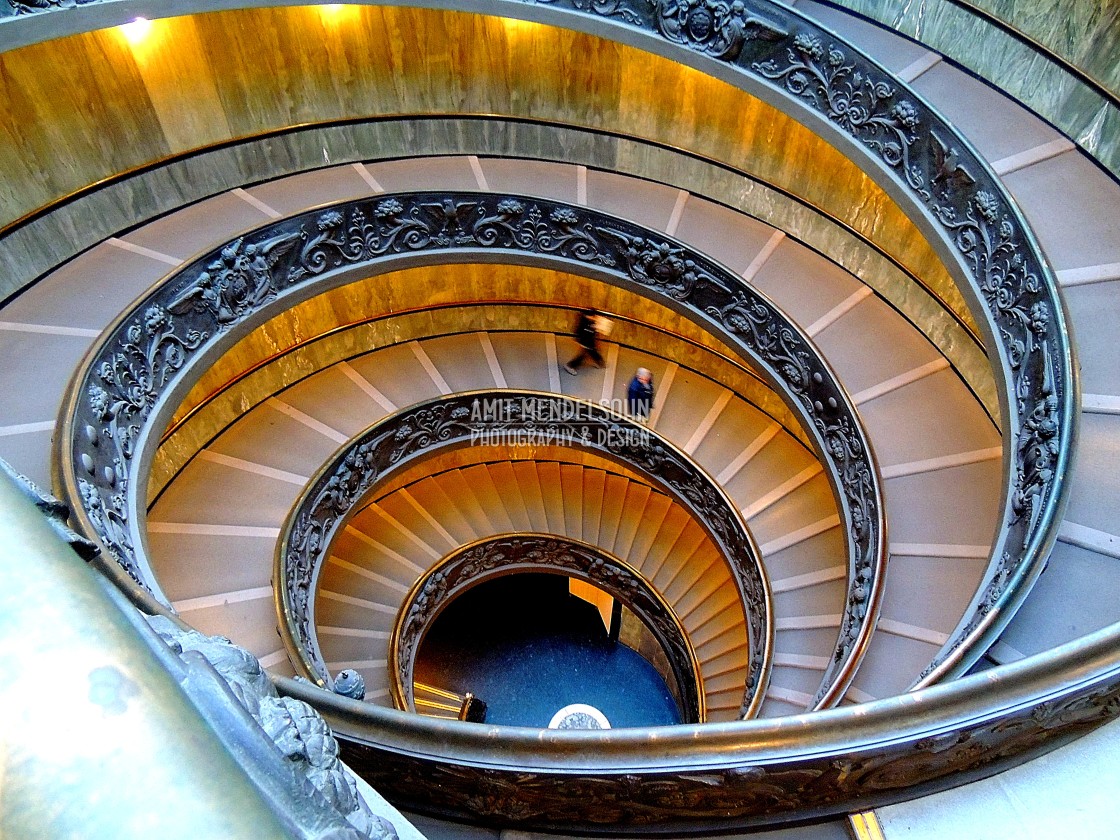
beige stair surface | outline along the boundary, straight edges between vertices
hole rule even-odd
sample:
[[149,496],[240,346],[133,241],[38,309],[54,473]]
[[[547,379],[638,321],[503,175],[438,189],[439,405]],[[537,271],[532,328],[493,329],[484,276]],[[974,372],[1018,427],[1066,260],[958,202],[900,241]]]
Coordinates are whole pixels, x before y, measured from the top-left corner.
[[[410,405],[409,386],[424,400],[444,391],[449,378],[434,362],[464,361],[457,388],[494,388],[494,368],[487,362],[486,343],[500,361],[502,349],[519,344],[518,358],[526,359],[532,338],[539,367],[551,334],[455,334],[378,350],[315,374],[247,413],[218,438],[173,481],[149,513],[150,529],[161,536],[153,545],[155,570],[170,599],[190,611],[205,602],[204,618],[214,630],[225,594],[261,601],[271,572],[271,557],[258,548],[256,575],[241,571],[237,579],[255,584],[232,589],[211,576],[206,602],[178,596],[192,567],[198,532],[235,533],[243,540],[277,533],[302,484],[355,427],[385,416],[388,406]],[[690,578],[668,559],[690,555],[698,536],[678,510],[671,518],[665,500],[636,485],[606,493],[608,477],[556,464],[542,464],[543,476],[526,476],[524,464],[513,464],[508,473],[483,474],[470,482],[451,472],[443,482],[419,481],[390,501],[356,518],[351,526],[388,551],[397,570],[406,570],[413,578],[397,582],[409,587],[421,570],[455,547],[488,535],[525,528],[586,539],[595,524],[602,546],[622,556],[648,556],[652,576],[683,590]],[[788,577],[783,558],[798,546],[803,531],[816,538],[818,564],[827,550],[829,567],[842,573],[804,582],[783,599],[774,649],[795,665],[776,668],[775,687],[794,679],[807,695],[834,643],[845,586],[843,548],[839,540],[822,539],[815,529],[836,530],[835,505],[818,470],[807,482],[797,479],[815,463],[807,451],[784,431],[775,434],[772,421],[716,383],[678,366],[674,383],[662,393],[659,418],[686,449],[715,454],[742,436],[756,445],[740,463],[728,487],[737,506],[762,525],[775,577]],[[784,630],[804,622],[800,599],[810,599],[814,616],[826,616],[834,633]],[[330,609],[352,612],[378,600],[331,589]],[[722,596],[694,606],[696,627],[736,599]],[[671,363],[623,348],[614,355],[663,369]],[[240,482],[236,495],[215,494],[213,487],[224,487],[227,472]],[[541,379],[541,374],[504,375],[508,386]],[[595,504],[576,503],[589,483],[595,488]],[[516,495],[497,488],[502,476],[513,477]],[[605,392],[622,394],[626,383],[620,377]],[[219,628],[235,639],[244,634],[233,625]],[[639,520],[624,514],[635,509],[645,511]],[[271,639],[264,630],[254,630],[254,639]],[[253,651],[268,658],[280,648]],[[271,507],[262,507],[257,500],[275,497]],[[797,651],[787,651],[787,638],[799,644]],[[738,434],[737,423],[745,423],[746,436]],[[383,655],[363,659],[381,663]],[[706,464],[713,473],[720,462]],[[340,545],[353,536],[349,528]]]
[[[454,520],[466,529],[466,519],[457,519],[455,509],[484,507],[484,497],[499,498],[480,488],[496,488],[505,504],[535,510],[529,519],[549,520],[547,499],[561,500],[565,516],[550,518],[557,524],[548,533],[591,543],[617,556],[656,585],[659,575],[683,580],[683,591],[731,592],[730,611],[722,598],[704,600],[682,620],[687,634],[704,633],[710,640],[697,650],[702,675],[720,679],[720,685],[737,680],[738,697],[713,696],[712,719],[733,719],[742,701],[746,662],[746,634],[729,572],[712,543],[692,518],[668,497],[624,476],[575,464],[521,460],[513,464],[525,478],[498,484],[508,462],[484,463],[432,475],[384,497],[358,515],[336,545],[321,578],[321,592],[348,596],[346,600],[329,597],[318,607],[318,625],[332,630],[319,638],[322,652],[332,672],[351,666],[363,672],[368,688],[378,693],[388,685],[382,666],[387,643],[382,639],[335,633],[334,629],[392,629],[384,618],[397,615],[428,557],[418,555],[412,567],[376,548],[377,539],[405,549],[414,536],[434,542],[439,538],[419,513],[420,507],[441,525]],[[611,478],[628,502],[622,509],[626,527],[614,531],[625,541],[608,544],[600,533],[590,531],[585,513],[598,509],[598,497],[584,498],[583,485],[602,486]],[[509,523],[492,516],[464,533],[463,544],[509,532]],[[724,611],[738,617],[718,634],[708,634],[707,625]],[[352,609],[362,604],[377,605],[367,616]],[[523,497],[519,488],[532,485],[540,490]],[[578,533],[568,532],[569,522],[578,522]],[[395,522],[389,537],[385,523]]]
[[[205,491],[169,488],[151,512],[150,543],[169,597],[214,629],[228,601],[232,615],[264,614],[275,516],[323,454],[396,407],[465,387],[496,387],[496,370],[509,386],[562,391],[595,400],[621,396],[632,370],[643,362],[654,371],[659,391],[653,424],[723,480],[749,513],[774,580],[786,582],[778,600],[804,599],[815,611],[778,616],[773,711],[799,712],[810,682],[805,665],[830,651],[841,610],[843,582],[826,578],[844,560],[827,511],[811,521],[794,521],[821,496],[821,478],[813,478],[782,496],[782,484],[797,480],[807,456],[791,441],[765,440],[768,425],[717,385],[662,359],[608,345],[608,368],[571,377],[538,362],[542,358],[566,359],[572,345],[566,336],[525,333],[476,333],[397,345],[313,375],[249,414],[211,445],[177,480],[204,486],[217,479],[236,494],[226,505],[252,501],[253,515],[219,506],[175,509],[179,501],[205,497]],[[736,270],[744,271],[819,340],[860,405],[885,470],[898,473],[885,482],[893,552],[921,583],[910,587],[910,574],[892,573],[883,609],[897,634],[858,679],[854,699],[891,693],[917,673],[948,631],[982,572],[983,547],[991,535],[991,489],[998,485],[998,459],[946,466],[959,455],[991,453],[999,438],[963,385],[921,335],[848,273],[761,223],[697,196],[685,196],[673,233],[686,241],[695,241]],[[41,483],[49,482],[49,444],[54,415],[70,372],[93,337],[131,297],[180,261],[265,220],[259,209],[228,193],[137,228],[78,257],[5,306],[0,336],[11,348],[4,374],[13,390],[35,380],[37,400],[0,409],[0,453]],[[665,229],[682,197],[680,191],[608,173],[588,171],[587,204]],[[327,200],[367,194],[368,185],[352,167],[339,167],[250,188],[290,212]],[[478,188],[469,160],[451,157],[372,163],[366,167],[385,188]],[[568,165],[480,159],[490,187],[571,198],[577,169]],[[261,629],[246,629],[243,635],[259,641],[253,651],[276,665],[280,646]],[[946,595],[932,606],[920,595],[933,577],[941,581]],[[248,441],[267,430],[292,442],[255,448]],[[761,511],[752,510],[763,494],[738,492],[748,484],[780,497]],[[934,435],[909,434],[929,420],[931,406],[942,408]],[[867,352],[866,337],[881,334],[891,353]],[[79,282],[92,290],[94,306],[67,294]],[[980,490],[962,497],[955,489],[975,480]],[[238,561],[214,554],[225,539]],[[186,584],[192,570],[208,570],[209,577]],[[766,462],[774,465],[772,474],[753,480]],[[912,514],[914,498],[922,498],[921,517]],[[166,569],[173,555],[183,572]],[[832,558],[810,569],[813,556]],[[218,569],[237,569],[219,581]]]

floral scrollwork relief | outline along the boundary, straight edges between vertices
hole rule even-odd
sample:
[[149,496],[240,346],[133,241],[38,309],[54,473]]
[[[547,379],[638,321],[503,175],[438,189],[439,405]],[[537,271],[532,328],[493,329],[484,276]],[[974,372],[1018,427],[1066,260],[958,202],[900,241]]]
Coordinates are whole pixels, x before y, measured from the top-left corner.
[[[1013,447],[1011,491],[1006,501],[1005,526],[1007,541],[1015,550],[993,562],[986,587],[973,601],[973,632],[986,624],[991,580],[1001,580],[1005,586],[995,597],[1004,602],[1014,598],[1022,578],[1038,568],[1042,558],[1032,546],[1044,543],[1044,531],[1056,527],[1059,464],[1067,459],[1073,421],[1070,351],[1053,282],[1029,233],[996,178],[941,117],[900,89],[900,84],[849,46],[802,23],[779,53],[742,67],[783,88],[878,155],[941,226],[954,247],[984,305],[984,312],[1003,357],[1013,409],[1010,426],[1020,439]],[[937,657],[935,668],[961,648],[962,639],[951,639]]]
[[[329,553],[332,539],[344,522],[391,472],[449,447],[528,440],[590,450],[634,468],[691,512],[706,530],[726,560],[741,597],[750,653],[741,711],[755,709],[768,679],[772,625],[769,594],[759,554],[737,510],[712,480],[687,457],[651,431],[599,406],[554,394],[507,390],[455,394],[410,407],[376,424],[344,447],[323,469],[294,506],[281,539],[279,576],[287,634],[308,675],[327,685],[332,680],[315,639],[314,592],[319,570]],[[419,597],[410,605],[400,639],[406,668],[430,612],[453,591],[461,576],[479,573],[502,557],[483,546],[460,563],[441,567],[427,580]],[[593,556],[566,546],[563,551],[575,562],[599,569]],[[560,557],[534,544],[540,557]],[[603,568],[600,582],[609,582],[614,576]],[[646,596],[636,589],[630,593],[639,602]],[[518,554],[510,546],[504,556]],[[676,661],[688,660],[682,651]]]
[[[199,358],[211,358],[245,330],[279,310],[289,295],[307,296],[317,283],[330,284],[339,272],[356,268],[370,269],[389,258],[421,254],[486,252],[488,259],[553,259],[628,283],[639,293],[670,301],[706,327],[716,326],[754,365],[767,372],[814,435],[826,468],[841,492],[841,519],[848,534],[849,594],[867,594],[851,600],[833,659],[818,696],[822,698],[849,677],[873,623],[885,550],[882,506],[870,455],[859,421],[841,388],[813,346],[771,302],[711,259],[663,235],[589,209],[542,199],[484,193],[407,193],[356,200],[275,222],[223,246],[184,267],[137,304],[97,346],[79,379],[82,398],[67,420],[68,434],[60,437],[61,456],[71,472],[66,492],[88,528],[141,587],[150,587],[136,537],[141,488],[135,485],[140,441],[153,448],[157,419],[168,417],[171,407],[165,403],[174,383],[189,379]],[[294,526],[295,544],[320,545],[330,527],[329,510],[340,510],[371,473],[368,452],[354,452],[352,469],[319,489],[319,514]],[[382,451],[403,459],[435,434],[450,434],[445,416],[415,416]],[[684,482],[678,490],[702,508],[710,491]],[[298,574],[292,600],[304,604],[311,581]],[[639,457],[673,462],[677,455],[654,448]],[[762,600],[747,592],[754,605]]]
[[[765,0],[646,0],[619,10],[619,3],[600,4],[583,0],[554,0],[553,4],[605,18],[613,18],[731,67],[750,78],[773,86],[869,150],[899,185],[941,225],[941,233],[953,244],[982,305],[981,316],[1002,357],[1013,409],[1007,431],[1012,436],[1024,435],[1030,440],[1012,445],[1011,488],[1004,502],[1006,543],[1016,547],[1007,557],[997,545],[988,580],[1002,579],[1006,585],[996,598],[1005,604],[1016,603],[1045,558],[1040,549],[1055,530],[1063,483],[1057,480],[1069,460],[1075,419],[1072,354],[1054,281],[1026,225],[996,177],[952,125],[875,62],[812,21]],[[984,603],[987,591],[977,593],[972,605],[974,631],[991,624]],[[938,655],[934,670],[949,662],[969,639],[952,639]],[[679,289],[691,281],[680,278]]]
[[[418,800],[422,789],[425,804],[446,814],[484,816],[488,821],[527,830],[563,824],[569,830],[592,831],[610,825],[655,828],[657,832],[686,831],[698,818],[726,830],[778,826],[796,815],[838,815],[894,802],[914,789],[930,792],[951,787],[955,779],[984,777],[1054,747],[1116,718],[1120,711],[1120,677],[1114,671],[1059,697],[1000,710],[968,710],[911,734],[870,743],[848,742],[808,743],[777,756],[765,746],[777,736],[770,721],[751,722],[736,733],[734,747],[728,740],[713,745],[702,767],[696,764],[697,745],[689,744],[687,766],[670,768],[674,747],[659,741],[659,765],[604,767],[575,772],[536,765],[505,769],[474,766],[455,760],[416,762],[355,736],[342,741],[347,762],[368,776],[377,787],[405,807]],[[595,749],[609,757],[612,744],[598,742]]]
[[206,309],[218,324],[224,325],[238,321],[275,297],[278,291],[273,270],[284,253],[294,246],[299,237],[293,233],[286,233],[263,240],[247,242],[242,238],[221,249],[219,258],[209,263],[206,269],[169,304],[168,310],[175,314],[182,314],[197,309]]
[[788,34],[749,9],[742,0],[661,0],[657,4],[656,19],[660,33],[668,39],[719,59],[735,60],[747,42],[756,39],[779,41]]
[[103,0],[7,0],[16,15],[20,16],[73,8],[103,1]]

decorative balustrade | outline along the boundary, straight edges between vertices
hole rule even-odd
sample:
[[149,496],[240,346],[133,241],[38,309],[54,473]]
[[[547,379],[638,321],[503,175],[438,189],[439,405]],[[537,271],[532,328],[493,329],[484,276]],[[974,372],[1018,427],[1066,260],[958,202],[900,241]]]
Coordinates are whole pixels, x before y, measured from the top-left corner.
[[[654,728],[587,731],[502,728],[500,741],[494,727],[423,717],[366,704],[295,680],[275,679],[281,694],[303,700],[321,710],[341,741],[345,761],[396,801],[421,811],[510,826],[562,827],[566,830],[688,832],[774,825],[882,805],[978,779],[1055,748],[1116,718],[1120,710],[1120,623],[1043,654],[964,679],[864,705],[787,718]],[[154,702],[138,704],[127,700],[138,686],[130,681],[97,681],[98,690],[44,698],[37,682],[11,678],[5,691],[14,708],[49,708],[48,718],[27,720],[57,729],[59,719],[105,720],[106,710],[125,697],[126,712],[115,711],[114,721],[160,738],[127,738],[113,747],[114,761],[98,758],[99,773],[57,772],[77,759],[69,752],[46,755],[36,740],[31,763],[19,763],[22,772],[42,772],[32,804],[26,784],[10,790],[18,810],[4,814],[32,832],[41,828],[36,807],[44,790],[57,791],[55,820],[91,837],[137,836],[134,820],[105,821],[106,778],[113,783],[112,798],[133,817],[145,812],[161,822],[251,836],[263,825],[287,835],[235,766],[223,761],[219,741],[170,688],[182,675],[183,663],[166,651],[154,656],[143,621],[125,616],[15,485],[0,476],[0,542],[4,555],[0,570],[8,591],[30,596],[14,600],[5,627],[23,658],[64,655],[63,669],[80,659],[124,656],[127,673],[144,675],[139,689]],[[39,649],[26,646],[29,627],[42,635],[41,602],[66,602]],[[161,779],[172,770],[178,787],[149,786],[134,772],[162,754]],[[219,801],[237,791],[241,808],[210,810],[198,804]],[[213,750],[193,765],[182,758],[209,740]],[[183,800],[174,790],[205,790],[208,796]],[[19,740],[8,759],[22,762]],[[275,783],[275,772],[261,782]]]
[[967,669],[1006,624],[1040,572],[1056,536],[1076,425],[1077,386],[1064,313],[1053,274],[1021,213],[989,166],[950,122],[876,62],[795,11],[761,0],[544,0],[538,3],[652,35],[711,61],[681,59],[771,99],[777,94],[802,107],[826,132],[855,142],[870,158],[868,169],[917,207],[934,240],[946,243],[945,255],[959,266],[990,343],[990,356],[1003,377],[1002,400],[1009,481],[1000,531],[984,585],[962,620],[917,684],[922,685]]
[[[317,581],[337,533],[379,486],[404,469],[442,451],[474,445],[495,446],[538,445],[569,446],[592,452],[635,470],[689,511],[719,549],[738,588],[750,653],[740,714],[753,717],[762,703],[769,676],[773,630],[771,595],[758,550],[736,507],[713,480],[688,457],[651,430],[597,405],[558,395],[524,391],[504,390],[456,394],[420,403],[380,421],[344,445],[308,484],[283,525],[274,576],[282,634],[290,658],[305,675],[324,686],[333,682],[318,645],[314,616]],[[703,704],[695,656],[668,607],[642,579],[619,563],[603,569],[604,558],[592,548],[553,537],[505,537],[467,546],[430,570],[417,583],[403,607],[390,646],[395,698],[402,709],[410,706],[411,667],[421,634],[448,599],[504,567],[528,564],[565,569],[606,588],[644,618],[666,646],[685,704],[684,715],[702,720]]]
[[[607,37],[680,48],[675,57],[772,99],[776,96],[794,104],[839,137],[855,141],[875,162],[870,168],[919,209],[931,232],[948,245],[946,252],[963,270],[1006,384],[1000,395],[1005,417],[1009,483],[1001,532],[984,585],[919,684],[964,671],[1006,624],[1038,574],[1056,535],[1076,418],[1076,384],[1064,316],[1053,277],[1019,211],[989,167],[947,120],[875,62],[795,11],[763,0],[510,0],[487,8],[592,31]],[[27,38],[56,37],[64,26],[38,26],[39,13],[65,9],[102,22],[116,0],[8,0],[7,26],[31,25]],[[110,522],[106,529],[128,533],[127,519],[102,501],[100,515]],[[838,697],[822,687],[819,706]],[[15,28],[11,42],[22,43]],[[845,632],[853,629],[846,615]]]
[[243,335],[290,304],[350,279],[418,261],[483,259],[556,265],[613,282],[671,307],[715,333],[751,365],[763,372],[807,429],[836,494],[849,561],[847,598],[839,636],[815,699],[817,708],[838,703],[865,651],[879,607],[886,552],[884,514],[877,468],[856,411],[817,349],[776,306],[726,268],[664,235],[596,211],[543,199],[475,193],[413,193],[358,200],[276,221],[190,262],[124,314],[88,354],[62,411],[57,445],[62,483],[84,529],[99,539],[139,592],[159,592],[145,558],[142,508],[149,461],[177,401],[201,370]]
[[[0,817],[5,837],[70,836],[111,840],[151,837],[155,825],[165,837],[198,837],[387,840],[400,836],[391,823],[403,819],[377,803],[381,816],[372,813],[338,759],[337,744],[317,712],[301,703],[278,695],[254,657],[226,640],[203,636],[161,616],[146,620],[87,566],[88,544],[74,540],[58,502],[31,489],[0,460],[0,577],[4,614],[0,636],[6,655],[0,661],[0,703],[7,717],[4,733],[5,784]],[[46,675],[63,675],[71,690],[51,691]]]
[[757,828],[848,813],[920,796],[986,777],[1060,746],[1116,718],[1120,709],[1120,628],[1120,623],[1053,650],[992,671],[875,702],[798,716],[712,724],[586,732],[485,726],[423,719],[409,725],[407,713],[355,704],[303,683],[280,679],[280,689],[317,705],[342,740],[345,761],[401,807],[495,826],[649,836]]
[[[1115,55],[1104,45],[1077,55],[1083,45],[1094,44],[1109,24],[1092,14],[1093,3],[1073,3],[1031,9],[1028,18],[1017,13],[1013,6],[974,0],[927,0],[919,10],[911,7],[904,14],[890,4],[861,2],[857,0],[828,0],[832,4],[871,19],[938,52],[1019,101],[1062,132],[1116,176],[1120,175],[1120,148],[1113,133],[1101,127],[1115,124],[1120,112],[1120,94],[1109,70]],[[1044,34],[1060,15],[1061,22],[1053,31],[1063,32],[1061,45]],[[1075,32],[1068,23],[1082,15],[1084,30]],[[964,30],[970,34],[966,39],[959,36]],[[1032,69],[1024,74],[1024,65]]]
[[[1120,628],[1112,627],[1037,657],[989,673],[864,706],[783,720],[626,732],[505,732],[499,757],[489,729],[450,722],[414,721],[283,680],[285,691],[311,699],[353,738],[349,758],[384,790],[423,809],[523,825],[561,824],[606,830],[605,821],[662,827],[762,825],[873,806],[975,779],[1052,748],[1114,718],[1120,710]],[[847,401],[796,344],[800,334],[777,327],[766,304],[738,285],[722,285],[725,273],[658,234],[620,230],[588,211],[536,200],[463,195],[391,198],[283,222],[198,261],[128,315],[97,350],[65,415],[64,478],[70,498],[83,501],[81,518],[141,586],[147,584],[136,498],[163,409],[191,366],[210,354],[217,336],[232,337],[275,309],[302,283],[346,267],[367,267],[378,256],[480,250],[537,259],[552,256],[647,289],[729,336],[746,354],[753,350],[806,414],[831,467],[845,479],[844,517],[853,546],[850,591],[872,589],[844,619],[857,638],[841,647],[831,678],[857,663],[861,635],[874,616],[883,538],[878,489],[857,425],[843,426]],[[867,165],[916,209],[966,275],[1002,379],[1008,480],[1003,525],[986,584],[922,682],[961,672],[1004,625],[1040,570],[1056,532],[1074,435],[1076,384],[1063,313],[1051,273],[1014,204],[969,144],[921,99],[857,51],[786,8],[759,1],[702,3],[698,0],[562,0],[492,6],[626,40],[658,39],[660,49],[758,93],[795,104],[835,136],[859,143],[874,162]]]

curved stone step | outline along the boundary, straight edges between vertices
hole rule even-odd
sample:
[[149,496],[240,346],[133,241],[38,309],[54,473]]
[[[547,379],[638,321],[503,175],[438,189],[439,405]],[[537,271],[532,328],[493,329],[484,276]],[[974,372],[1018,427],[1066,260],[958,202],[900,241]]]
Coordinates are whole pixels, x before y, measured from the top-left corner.
[[[493,483],[485,478],[495,464],[485,463],[436,474],[384,497],[353,521],[350,539],[339,542],[321,581],[323,589],[386,607],[384,614],[397,614],[419,574],[387,557],[371,545],[386,530],[378,524],[383,510],[406,531],[423,531],[420,512],[398,497],[402,492],[419,501],[427,515],[441,524],[456,515],[448,507],[474,506],[495,510],[477,489]],[[645,491],[626,495],[633,502],[625,509],[625,520],[637,522],[628,553],[617,555],[655,583],[659,570],[685,577],[688,588],[702,587],[723,592],[734,588],[723,563],[700,562],[709,557],[719,558],[715,548],[688,514],[661,493]],[[552,533],[601,545],[600,535],[584,528],[598,499],[586,497],[572,485],[602,484],[588,480],[593,474],[605,478],[604,470],[572,464],[521,461],[540,489],[531,499],[518,502],[525,506],[540,506],[536,518],[546,518],[544,498],[557,496],[551,484],[568,482],[561,495],[565,516],[556,518]],[[735,624],[707,646],[696,648],[702,674],[718,677],[734,672],[739,682],[739,698],[725,717],[718,714],[711,719],[732,719],[740,706],[746,665],[746,642],[741,611]],[[320,641],[329,668],[359,667],[375,692],[386,686],[383,668],[362,665],[383,658],[386,646],[383,640],[370,640],[365,646],[354,637],[333,635]],[[351,610],[337,610],[333,600],[320,619],[333,628],[369,629],[365,614]],[[710,616],[698,609],[684,623],[688,633],[704,628]],[[508,531],[492,521],[489,528],[475,528],[472,537],[479,540]],[[523,482],[500,487],[503,499],[513,500]],[[572,533],[567,524],[578,520],[580,533]],[[667,549],[680,548],[669,558]],[[373,527],[375,532],[364,532],[362,527]],[[359,626],[345,623],[359,619]],[[639,484],[626,479],[627,486]]]

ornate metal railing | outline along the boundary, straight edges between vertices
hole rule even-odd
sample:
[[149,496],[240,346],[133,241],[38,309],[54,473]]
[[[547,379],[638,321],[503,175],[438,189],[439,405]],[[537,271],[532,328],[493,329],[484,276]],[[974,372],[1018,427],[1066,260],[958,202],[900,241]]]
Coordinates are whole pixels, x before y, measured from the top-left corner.
[[676,687],[683,721],[704,722],[706,715],[701,669],[686,631],[668,603],[642,575],[626,563],[599,548],[571,539],[545,534],[517,533],[483,539],[452,552],[417,580],[399,610],[389,643],[390,689],[397,708],[412,709],[415,661],[424,636],[445,607],[472,587],[505,573],[539,571],[560,573],[588,581],[624,604],[644,623],[665,652]]
[[345,760],[403,808],[498,826],[649,836],[772,826],[872,808],[977,780],[1056,748],[1116,718],[1120,711],[1120,630],[1118,624],[1051,651],[998,669],[880,701],[799,716],[724,723],[580,733],[502,727],[499,750],[495,727],[425,720],[406,725],[406,713],[347,702],[304,683],[281,680],[280,689],[318,705],[343,742]]
[[855,409],[821,356],[801,331],[770,301],[720,264],[664,235],[599,212],[544,199],[476,193],[412,193],[364,199],[279,220],[190,262],[123,314],[87,354],[61,413],[56,445],[63,491],[73,502],[84,530],[96,535],[139,592],[159,591],[147,565],[142,511],[149,461],[172,411],[198,370],[261,322],[295,302],[352,278],[421,261],[482,259],[554,265],[607,280],[668,305],[715,334],[768,377],[809,432],[836,494],[849,562],[847,598],[837,643],[814,701],[817,708],[838,702],[864,653],[879,609],[886,552],[884,512],[876,464]]
[[1000,372],[1008,484],[1001,525],[986,579],[953,633],[917,683],[923,685],[966,670],[1008,622],[1039,573],[1056,537],[1075,432],[1077,386],[1065,318],[1053,274],[1021,213],[989,166],[952,124],[876,62],[795,11],[761,0],[738,2],[694,0],[548,0],[547,9],[561,9],[602,23],[607,22],[686,49],[674,56],[772,100],[776,96],[797,105],[826,134],[853,143],[864,155],[867,170],[919,210],[915,220],[931,232],[931,241],[945,243],[944,256],[959,268],[989,339],[990,353]]
[[[657,49],[765,97],[794,103],[829,134],[853,142],[869,155],[870,170],[917,207],[930,231],[950,246],[945,253],[964,270],[1006,383],[1000,394],[1005,416],[1009,483],[1000,535],[986,579],[957,628],[925,673],[919,685],[966,669],[1006,624],[1039,572],[1056,535],[1076,418],[1076,383],[1064,318],[1053,277],[1019,211],[988,166],[959,132],[915,93],[872,60],[795,11],[763,0],[494,0],[484,10],[543,20]],[[10,6],[12,26],[25,21],[26,34],[12,34],[12,44],[56,36],[67,27],[40,25],[41,12],[65,8],[105,24],[105,15],[82,6],[113,7],[111,0],[23,0]],[[81,26],[74,15],[66,26]]]
[[[470,446],[570,446],[595,453],[638,472],[690,512],[724,557],[740,595],[749,649],[741,716],[753,716],[760,708],[769,678],[773,629],[771,595],[759,552],[737,508],[714,481],[683,452],[649,429],[595,404],[559,395],[515,390],[459,393],[417,404],[383,419],[341,447],[308,484],[282,526],[274,576],[281,633],[290,658],[305,675],[323,686],[333,682],[319,647],[315,621],[315,596],[319,575],[337,533],[382,484],[402,470],[445,450]],[[524,561],[524,555],[507,540],[500,546],[490,543],[468,547],[467,553],[436,569],[418,583],[395,637],[389,661],[408,665],[428,620],[457,586],[464,589],[470,582],[455,576],[460,573],[482,574],[498,560],[494,548],[511,548],[510,561]],[[613,575],[600,575],[598,580],[624,596],[628,590],[653,618],[658,598],[634,580],[610,582]],[[701,713],[694,659],[686,645],[677,651],[683,691],[693,685],[694,701],[688,712]],[[588,576],[597,557],[570,544],[567,551],[574,570]],[[668,641],[680,633],[671,621],[663,626]],[[407,693],[397,699],[407,709]]]
[[[831,5],[839,7],[912,38],[992,84],[1059,129],[1113,174],[1120,178],[1120,147],[1105,126],[1114,125],[1120,112],[1120,100],[1115,83],[1102,80],[1101,73],[1109,64],[1100,54],[1088,59],[1074,58],[1044,41],[1017,23],[1008,22],[1016,15],[1005,14],[998,3],[988,4],[962,0],[937,0],[923,4],[920,14],[902,14],[890,4],[854,2],[850,0],[826,0]],[[1069,4],[1046,7],[1046,13],[1031,16],[1044,32],[1050,16],[1069,15]],[[1091,32],[1089,24],[1067,44],[1075,49],[1092,43],[1101,31]],[[1059,31],[1070,32],[1064,22]],[[959,37],[967,29],[969,38]]]
[[[282,694],[304,700],[323,711],[342,741],[346,761],[397,801],[422,811],[509,826],[564,826],[565,830],[679,832],[773,825],[886,804],[984,777],[1072,740],[1120,715],[1120,630],[1117,624],[1054,650],[956,682],[869,704],[790,718],[662,728],[580,732],[503,727],[500,750],[490,726],[421,718],[351,700],[293,680],[276,679]],[[136,836],[137,820],[254,837],[267,825],[276,836],[288,836],[267,803],[224,754],[216,736],[207,747],[204,725],[172,685],[184,676],[184,664],[147,643],[142,621],[127,618],[19,490],[0,476],[0,577],[5,581],[5,628],[18,655],[7,664],[24,676],[48,666],[55,673],[82,673],[94,662],[89,691],[43,695],[40,684],[15,676],[3,683],[8,708],[29,710],[19,737],[8,742],[8,763],[36,785],[14,785],[5,796],[4,821],[34,834],[42,829],[41,797],[51,793],[53,826],[65,825],[86,837]],[[76,726],[87,739],[85,751],[42,751],[39,733],[56,736],[60,719]],[[88,738],[108,725],[143,737],[112,738],[111,760],[92,752]],[[160,785],[146,786],[140,772],[154,758]],[[49,602],[59,618],[44,629],[41,609]],[[84,772],[91,754],[98,755],[98,773]],[[233,795],[238,807],[207,809]],[[105,813],[110,801],[121,809],[121,820]],[[29,646],[28,627],[43,644]],[[257,783],[276,786],[275,773]],[[196,678],[191,691],[206,689]]]
[[[363,769],[408,802],[444,794],[436,809],[535,825],[562,806],[565,824],[627,817],[667,827],[684,811],[727,823],[756,824],[836,812],[851,803],[866,807],[976,778],[1064,742],[1115,716],[1120,708],[1120,629],[1113,627],[1032,659],[976,677],[860,707],[791,721],[709,725],[702,740],[690,726],[665,734],[654,731],[507,735],[500,760],[482,753],[493,746],[486,729],[421,721],[404,726],[402,717],[333,699],[307,686],[285,682],[286,691],[313,699],[366,744],[351,754],[380,761]],[[657,48],[769,97],[797,103],[835,135],[862,145],[899,196],[914,203],[967,275],[1002,373],[1009,484],[1002,533],[987,582],[927,675],[926,682],[961,670],[1008,619],[1040,567],[1054,536],[1074,434],[1076,385],[1063,316],[1052,277],[1018,211],[977,155],[947,122],[872,61],[789,10],[756,0],[702,5],[698,0],[567,0],[555,3],[489,5],[627,40],[659,42]],[[166,312],[154,308],[146,318],[132,312],[118,344],[96,362],[133,359],[141,378],[117,381],[105,370],[109,390],[87,378],[81,399],[92,399],[69,430],[89,437],[88,447],[73,447],[74,497],[88,496],[85,516],[109,546],[129,543],[123,563],[138,563],[130,544],[135,535],[124,493],[137,480],[145,423],[163,390],[204,342],[201,333],[167,331]],[[273,246],[255,237],[248,248],[232,248],[227,268],[243,279],[270,279],[248,291],[266,304],[288,285],[271,286]],[[214,308],[209,328],[228,331],[245,321],[227,287],[210,277],[194,290],[200,305]],[[93,454],[99,444],[116,449],[108,458]],[[654,283],[663,291],[680,281]]]
[[825,133],[854,143],[866,156],[867,170],[919,209],[916,220],[928,228],[934,242],[948,243],[944,256],[960,269],[989,339],[990,352],[1001,373],[1008,485],[1001,526],[986,579],[957,628],[919,680],[920,686],[967,669],[1008,622],[1039,573],[1056,537],[1077,418],[1076,379],[1064,313],[1053,274],[1021,213],[989,166],[952,124],[876,62],[795,11],[761,0],[546,0],[548,10],[563,10],[598,21],[597,33],[609,33],[606,22],[686,48],[678,58],[772,100],[776,95],[800,106]]

